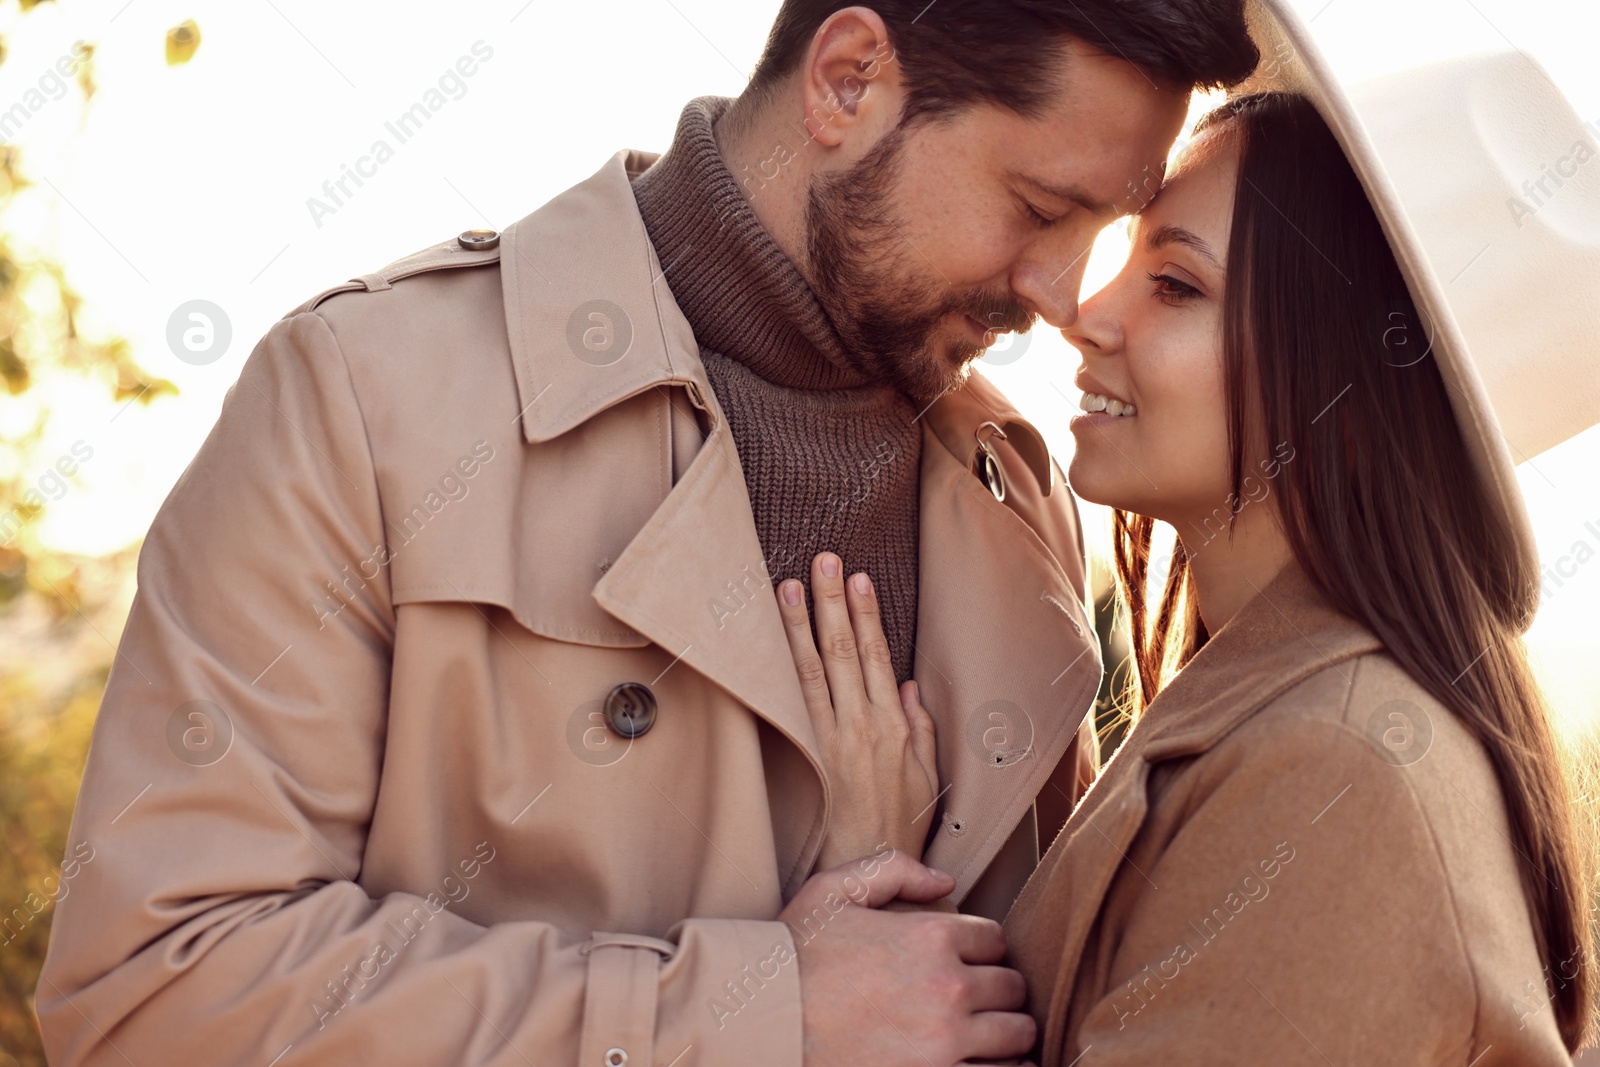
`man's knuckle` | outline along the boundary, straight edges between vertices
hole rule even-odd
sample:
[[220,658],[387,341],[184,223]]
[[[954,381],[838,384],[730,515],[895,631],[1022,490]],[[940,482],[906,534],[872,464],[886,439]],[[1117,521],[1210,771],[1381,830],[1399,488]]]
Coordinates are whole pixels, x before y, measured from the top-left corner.
[[920,925],[917,935],[930,952],[942,954],[954,954],[958,941],[957,926],[948,916],[937,914],[929,914]]
[[941,971],[930,980],[930,994],[936,1003],[956,1011],[963,1011],[969,1008],[974,1000],[973,982],[966,972],[965,968],[952,968]]

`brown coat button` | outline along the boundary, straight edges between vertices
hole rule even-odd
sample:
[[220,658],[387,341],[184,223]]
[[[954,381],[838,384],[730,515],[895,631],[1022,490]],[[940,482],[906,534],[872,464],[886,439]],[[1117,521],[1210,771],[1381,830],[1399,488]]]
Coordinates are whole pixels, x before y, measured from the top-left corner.
[[648,686],[634,681],[617,685],[607,696],[604,707],[604,715],[608,726],[620,737],[631,740],[649,731],[655,722],[657,711],[656,697]]
[[464,232],[458,236],[458,243],[462,248],[472,251],[481,251],[495,249],[500,241],[500,234],[492,229],[472,229]]

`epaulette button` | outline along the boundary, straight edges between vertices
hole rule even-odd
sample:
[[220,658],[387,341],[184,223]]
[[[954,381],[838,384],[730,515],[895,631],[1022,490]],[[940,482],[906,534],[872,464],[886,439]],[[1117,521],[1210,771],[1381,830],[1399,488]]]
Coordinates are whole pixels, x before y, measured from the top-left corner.
[[497,247],[500,241],[500,234],[494,229],[473,229],[464,232],[458,236],[458,242],[462,248],[471,251],[482,251],[491,250]]

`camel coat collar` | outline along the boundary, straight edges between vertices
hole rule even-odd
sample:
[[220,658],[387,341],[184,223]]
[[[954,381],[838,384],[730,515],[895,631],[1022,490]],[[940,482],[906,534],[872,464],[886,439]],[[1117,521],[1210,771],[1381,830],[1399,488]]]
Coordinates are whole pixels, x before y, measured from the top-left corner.
[[1328,669],[1348,671],[1350,661],[1383,648],[1380,642],[1360,624],[1330,607],[1297,564],[1290,563],[1225,625],[1156,697],[1062,830],[1062,839],[1046,855],[1005,921],[1015,958],[1025,959],[1032,1002],[1043,1021],[1043,1049],[1061,1049],[1070,996],[1089,932],[1099,913],[1096,907],[1051,908],[1046,902],[1102,900],[1149,812],[1148,782],[1152,766],[1161,761],[1203,754],[1263,707],[1312,676]]
[[1500,774],[1487,747],[1465,719],[1428,692],[1369,631],[1325,602],[1304,572],[1292,564],[1218,632],[1150,706],[1050,848],[1004,923],[1013,963],[1025,977],[1042,1034],[1041,1067],[1080,1063],[1450,1063],[1500,1067],[1569,1064],[1550,1002],[1554,962],[1541,955]]

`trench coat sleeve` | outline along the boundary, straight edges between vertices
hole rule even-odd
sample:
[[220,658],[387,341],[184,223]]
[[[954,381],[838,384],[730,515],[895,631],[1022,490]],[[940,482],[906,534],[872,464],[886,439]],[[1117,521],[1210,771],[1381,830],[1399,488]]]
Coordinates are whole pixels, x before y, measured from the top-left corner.
[[[1516,1020],[1517,982],[1473,967],[1435,833],[1404,768],[1383,761],[1361,733],[1348,724],[1290,716],[1248,724],[1174,780],[1173,793],[1160,802],[1184,810],[1168,842],[1134,841],[1100,916],[1121,935],[1102,939],[1101,957],[1081,964],[1105,975],[1073,1046],[1063,1050],[1063,1064],[1082,1052],[1078,1067],[1120,1067],[1155,1063],[1314,1065],[1363,1063],[1491,1065],[1566,1063],[1565,1054]],[[1500,839],[1480,822],[1478,829],[1497,845]]]
[[[499,842],[461,841],[462,871],[440,871],[440,885],[371,898],[360,883],[365,840],[382,772],[394,615],[385,574],[339,611],[322,587],[384,543],[382,504],[362,413],[334,333],[319,313],[301,312],[276,323],[251,353],[214,429],[161,508],[140,555],[138,589],[94,731],[68,848],[76,863],[69,893],[61,900],[35,1003],[49,1060],[56,1067],[178,1063],[294,1067],[305,1064],[476,1065],[575,1064],[598,1067],[610,1048],[624,1048],[631,1067],[669,1063],[691,1043],[700,1064],[800,1063],[800,1006],[792,938],[781,922],[689,919],[668,932],[675,942],[595,946],[563,937],[528,904],[529,917],[479,926],[451,910],[444,879],[490,859]],[[731,984],[749,990],[732,1020],[707,1009]]]

